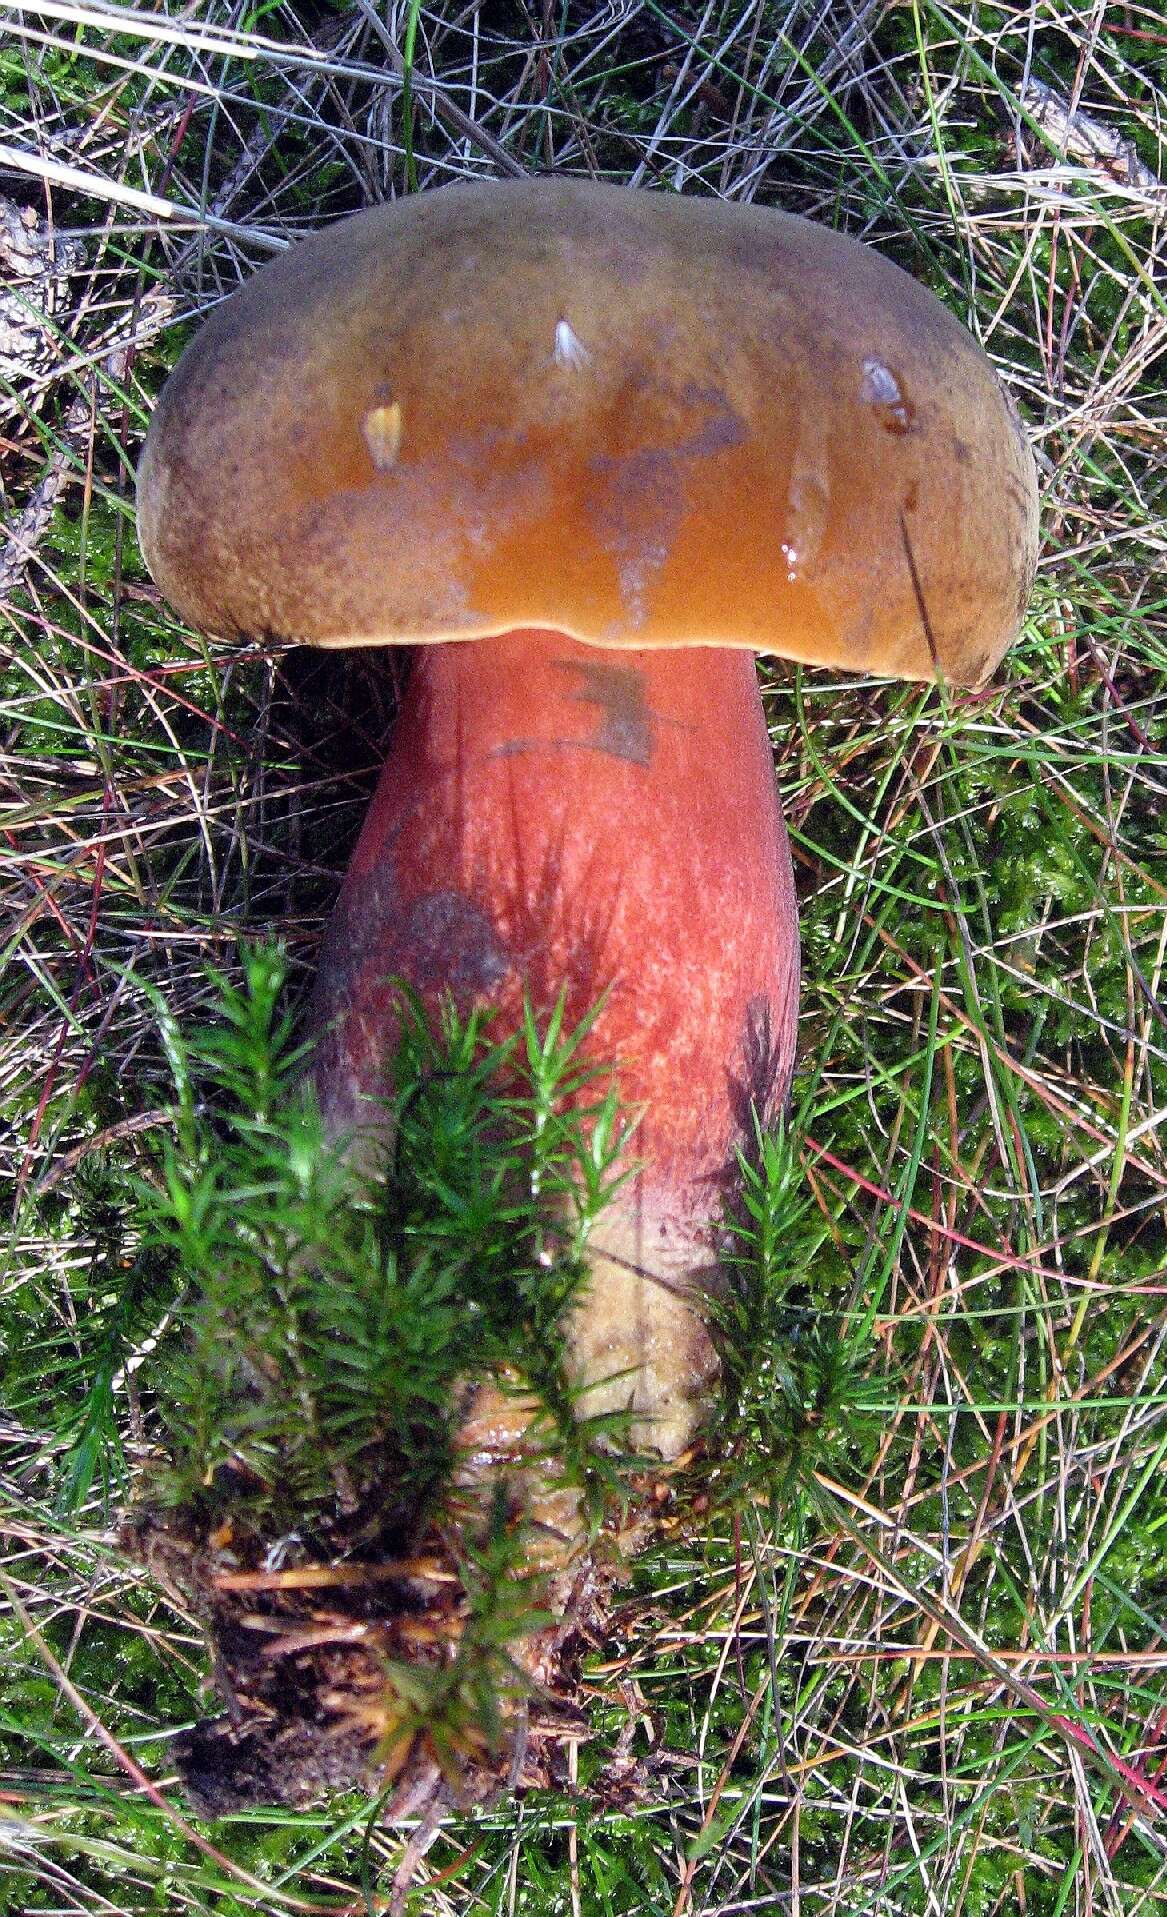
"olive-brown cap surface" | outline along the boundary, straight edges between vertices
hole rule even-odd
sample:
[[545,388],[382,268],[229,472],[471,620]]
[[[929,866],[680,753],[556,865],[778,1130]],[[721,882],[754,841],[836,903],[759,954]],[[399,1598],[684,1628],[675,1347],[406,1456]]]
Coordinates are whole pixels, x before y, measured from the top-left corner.
[[140,539],[154,578],[183,615],[210,633],[272,634],[330,646],[477,638],[521,627],[552,628],[601,646],[740,645],[825,665],[975,685],[990,672],[1016,632],[1033,577],[1037,527],[1034,463],[1019,422],[983,352],[927,290],[869,248],[799,218],[765,209],[569,182],[459,185],[359,214],[293,249],[215,311],[167,384],[150,430],[139,476]]

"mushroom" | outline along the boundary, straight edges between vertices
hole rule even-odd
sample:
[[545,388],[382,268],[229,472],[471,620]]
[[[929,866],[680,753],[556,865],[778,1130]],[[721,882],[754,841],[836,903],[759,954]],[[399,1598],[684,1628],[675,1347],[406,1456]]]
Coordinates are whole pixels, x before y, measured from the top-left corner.
[[327,935],[315,997],[317,1090],[335,1135],[384,1133],[396,1038],[394,981],[498,1008],[496,1032],[517,1026],[524,992],[545,1011],[564,993],[569,1023],[602,998],[586,1056],[615,1065],[623,1098],[643,1115],[633,1143],[637,1169],[595,1235],[589,1293],[573,1327],[574,1361],[592,1410],[631,1404],[633,1441],[673,1458],[688,1443],[715,1369],[706,1309],[741,1147],[782,1109],[793,1068],[799,963],[795,892],[752,653],[968,687],[983,682],[1016,632],[1033,577],[1037,526],[1034,463],[1016,414],[981,349],[928,291],[863,244],[770,209],[561,181],[457,185],[343,220],[264,269],[216,311],[181,360],[154,413],[139,474],[139,533],[153,578],[185,617],[214,634],[268,634],[327,647],[407,644],[418,648],[389,757]]

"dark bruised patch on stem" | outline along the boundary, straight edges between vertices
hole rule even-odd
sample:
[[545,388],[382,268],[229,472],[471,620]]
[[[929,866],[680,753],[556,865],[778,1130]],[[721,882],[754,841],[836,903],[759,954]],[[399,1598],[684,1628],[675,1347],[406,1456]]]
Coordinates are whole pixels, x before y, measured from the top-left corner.
[[394,981],[404,980],[424,995],[448,991],[461,1012],[496,989],[513,969],[514,960],[488,914],[472,898],[454,888],[439,888],[404,903],[391,861],[343,888],[322,948],[311,1017],[317,1043],[313,1072],[322,1108],[332,1125],[342,1131],[371,1120],[370,1101],[382,1102],[392,1094],[392,1063],[398,1040]]
[[599,708],[601,716],[591,743],[597,749],[617,758],[647,767],[653,759],[655,716],[645,697],[644,673],[638,668],[572,660],[559,662],[562,670],[576,673],[583,684],[570,695],[574,703],[594,705]]
[[723,1205],[728,1214],[733,1214],[741,1197],[740,1153],[752,1164],[758,1159],[758,1127],[764,1133],[774,1130],[789,1109],[794,1065],[798,980],[797,970],[791,981],[790,996],[776,1005],[768,994],[757,993],[748,1001],[742,1025],[738,1069],[727,1071],[728,1096],[736,1131],[725,1163],[718,1176]]
[[741,1040],[741,1070],[739,1076],[730,1075],[729,1086],[731,1107],[746,1150],[754,1136],[755,1118],[765,1131],[777,1123],[788,1099],[793,1063],[793,1049],[787,1032],[788,1020],[777,1014],[769,997],[764,994],[755,994],[746,1008]]
[[460,1009],[498,985],[511,969],[512,960],[488,914],[469,897],[448,887],[425,894],[413,902],[403,921],[395,953],[395,968],[422,992],[438,988],[452,992]]

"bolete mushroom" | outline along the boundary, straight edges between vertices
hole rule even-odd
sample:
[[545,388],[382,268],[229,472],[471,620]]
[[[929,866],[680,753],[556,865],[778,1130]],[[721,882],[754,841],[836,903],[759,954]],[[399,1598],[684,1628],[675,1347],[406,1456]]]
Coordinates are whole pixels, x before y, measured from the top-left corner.
[[718,1262],[720,1225],[755,1108],[766,1123],[786,1098],[794,1055],[798,970],[797,905],[752,653],[973,687],[988,676],[1016,631],[1032,580],[1037,532],[1034,463],[1015,412],[981,349],[930,293],[869,248],[799,218],[765,209],[560,181],[453,186],[345,219],[265,268],[213,314],[164,389],[138,475],[141,542],[155,581],[186,617],[213,634],[272,634],[317,645],[418,647],[393,746],[326,939],[316,996],[318,1094],[334,1131],[383,1127],[396,1039],[391,980],[492,1004],[514,1025],[525,992],[547,1010],[565,989],[568,1021],[605,995],[588,1054],[615,1065],[623,1098],[644,1113],[633,1145],[639,1167],[596,1240],[589,1297],[574,1328],[575,1362],[595,1408],[632,1402],[634,1440],[674,1457],[688,1441],[714,1366],[702,1298]]

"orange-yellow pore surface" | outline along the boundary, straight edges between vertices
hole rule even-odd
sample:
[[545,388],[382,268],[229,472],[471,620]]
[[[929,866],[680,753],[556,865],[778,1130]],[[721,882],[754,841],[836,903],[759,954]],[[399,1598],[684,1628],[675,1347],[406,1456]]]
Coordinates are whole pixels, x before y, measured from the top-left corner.
[[978,684],[1014,637],[1032,580],[1037,530],[1034,463],[1019,422],[982,350],[927,290],[866,246],[773,210],[568,182],[458,185],[363,213],[294,248],[214,312],[168,382],[150,429],[138,483],[141,542],[155,580],[185,616],[211,633],[275,634],[325,645],[429,642],[548,627],[600,646],[740,645],[843,668]]

